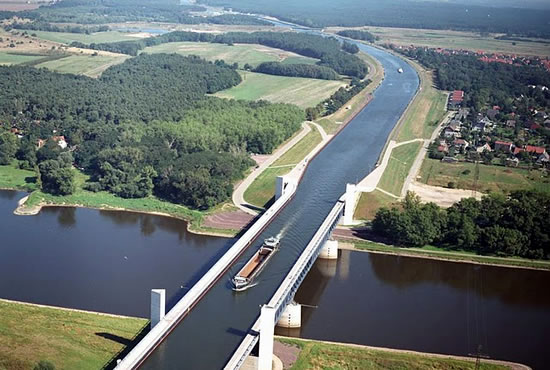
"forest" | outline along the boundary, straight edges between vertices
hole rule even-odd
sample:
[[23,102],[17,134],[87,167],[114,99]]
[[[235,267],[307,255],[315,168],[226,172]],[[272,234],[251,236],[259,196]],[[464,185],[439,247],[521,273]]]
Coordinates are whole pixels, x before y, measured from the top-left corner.
[[378,40],[378,37],[367,31],[361,30],[343,30],[337,32],[337,35],[357,40],[365,41],[373,43],[377,40]]
[[[4,123],[0,129],[0,160],[5,164],[17,157],[21,167],[31,169],[38,167],[43,190],[56,194],[69,194],[74,186],[69,167],[73,164],[92,177],[86,188],[92,191],[106,190],[123,197],[136,198],[153,195],[197,209],[209,208],[230,197],[233,181],[237,180],[252,163],[247,153],[269,153],[297,130],[304,119],[304,112],[295,106],[262,102],[230,101],[204,95],[237,85],[241,80],[239,74],[230,66],[221,61],[211,63],[194,56],[186,57],[174,54],[145,54],[109,68],[97,79],[25,67],[0,67],[0,122]],[[58,144],[62,137],[69,146],[65,150]],[[22,133],[23,137],[18,141],[11,131]]]
[[207,5],[224,6],[240,11],[273,16],[282,20],[311,27],[341,26],[345,27],[374,26],[431,29],[447,29],[510,34],[520,36],[550,38],[550,30],[548,26],[550,10],[530,9],[512,7],[482,6],[470,4],[454,4],[442,1],[424,1],[402,0],[385,1],[373,0],[340,0],[336,3],[331,0],[279,0],[275,2],[267,0],[200,0],[199,2]]
[[308,64],[285,64],[278,62],[265,62],[260,64],[252,70],[255,72],[276,75],[294,77],[311,78],[329,80],[335,80],[339,79],[339,76],[333,69],[326,67]]
[[422,204],[414,193],[409,192],[398,207],[379,209],[373,221],[373,231],[396,245],[408,247],[418,247],[426,245],[434,245],[450,249],[475,252],[479,254],[503,256],[516,256],[534,259],[550,259],[550,199],[550,194],[532,191],[515,191],[508,196],[501,194],[493,194],[485,196],[479,201],[473,198],[464,199],[445,210],[432,203]]
[[517,103],[516,99],[522,96],[532,99],[530,105],[546,107],[550,106],[550,92],[537,89],[530,89],[528,85],[550,86],[550,73],[540,66],[534,65],[512,65],[501,63],[487,63],[480,60],[475,55],[461,54],[446,55],[429,49],[419,48],[409,48],[411,49],[398,50],[407,56],[418,61],[427,68],[436,70],[437,86],[443,90],[465,90],[465,105],[473,108],[478,111],[487,106],[499,105],[504,113],[509,113]]
[[250,44],[258,44],[293,52],[320,60],[317,64],[322,67],[331,68],[339,74],[360,78],[364,78],[368,72],[368,67],[359,57],[343,50],[346,44],[341,45],[338,40],[310,34],[287,32],[282,33],[274,32],[233,32],[217,35],[206,33],[176,31],[159,36],[133,41],[126,41],[110,43],[102,43],[86,45],[78,42],[72,42],[71,46],[122,53],[135,56],[143,49],[148,46],[152,46],[169,42],[179,42],[186,41],[220,43],[231,45],[235,43]]
[[0,12],[0,19],[7,19],[15,16],[35,20],[30,23],[20,22],[14,27],[19,29],[48,30],[47,28],[56,27],[49,23],[104,24],[136,21],[149,22],[167,22],[187,24],[195,24],[204,23],[219,24],[256,25],[271,26],[272,23],[251,16],[232,14],[226,14],[215,16],[201,16],[190,14],[190,12],[203,12],[205,8],[195,5],[182,5],[178,0],[157,0],[153,1],[140,0],[63,0],[48,6],[43,6],[37,9],[20,12]]

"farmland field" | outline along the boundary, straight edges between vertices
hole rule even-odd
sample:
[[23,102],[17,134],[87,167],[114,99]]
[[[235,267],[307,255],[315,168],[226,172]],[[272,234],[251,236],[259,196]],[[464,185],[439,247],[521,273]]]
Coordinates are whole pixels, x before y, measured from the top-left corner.
[[[412,45],[436,48],[463,49],[475,51],[481,50],[492,53],[510,53],[524,55],[531,55],[546,56],[550,55],[550,43],[546,40],[536,40],[526,39],[521,41],[497,40],[494,34],[481,36],[479,33],[458,31],[440,30],[409,29],[405,28],[376,27],[362,27],[381,39],[376,42],[380,44],[391,43],[406,46]],[[333,27],[328,30],[334,32],[343,29],[340,27]]]
[[303,108],[311,107],[326,99],[339,88],[346,83],[342,81],[333,81],[269,75],[250,72],[241,72],[243,80],[238,86],[216,93],[216,96],[224,98],[250,100],[257,100],[261,99],[281,103],[291,103]]
[[41,55],[16,54],[15,54],[4,52],[0,52],[0,65],[12,65],[24,63],[29,62],[43,58],[45,57]]
[[72,55],[60,59],[49,61],[36,65],[37,68],[44,67],[53,71],[64,73],[82,74],[91,77],[97,77],[105,70],[111,66],[117,64],[124,62],[127,58],[126,56],[96,55],[98,56],[86,55]]
[[29,10],[38,8],[42,4],[37,1],[21,0],[0,0],[0,11],[18,11]]
[[178,53],[184,55],[197,55],[209,60],[213,61],[221,59],[230,64],[234,63],[238,63],[241,68],[247,63],[254,67],[263,62],[268,62],[277,61],[285,63],[301,63],[312,64],[316,62],[316,59],[300,56],[296,54],[282,50],[254,44],[239,44],[231,46],[220,44],[216,44],[196,42],[173,42],[145,48],[142,52],[151,53]]
[[463,162],[457,163],[446,163],[436,160],[426,158],[420,171],[420,181],[429,185],[448,187],[449,182],[454,182],[457,188],[476,190],[483,192],[505,192],[523,189],[537,189],[543,191],[550,192],[550,181],[547,175],[545,176],[540,170],[531,170],[498,166],[491,166],[479,164],[479,178],[476,186],[475,182],[476,164]]
[[79,33],[52,32],[44,31],[28,31],[29,34],[36,34],[36,37],[41,39],[65,44],[69,44],[74,41],[85,43],[85,44],[94,43],[113,42],[129,40],[136,40],[136,38],[127,33],[115,31],[101,32],[91,34]]

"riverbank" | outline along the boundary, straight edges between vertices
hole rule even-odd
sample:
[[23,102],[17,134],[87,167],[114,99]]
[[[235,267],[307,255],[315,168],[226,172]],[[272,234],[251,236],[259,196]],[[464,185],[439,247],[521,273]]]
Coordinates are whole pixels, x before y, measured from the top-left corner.
[[147,319],[135,318],[30,304],[4,300],[0,299],[0,365],[1,369],[31,369],[40,361],[47,361],[54,365],[56,369],[97,369],[102,368],[111,363],[116,356],[127,347],[139,339],[139,333],[149,324]]
[[450,262],[474,264],[501,267],[527,269],[533,270],[550,271],[550,261],[541,261],[519,258],[488,256],[478,255],[472,252],[460,251],[453,251],[433,246],[427,246],[419,248],[405,248],[379,243],[373,241],[365,240],[351,239],[344,236],[337,239],[341,240],[349,243],[340,243],[339,248],[349,250],[400,256],[405,257],[430,259]]
[[308,339],[298,339],[278,336],[275,340],[283,345],[278,346],[275,353],[283,362],[285,369],[299,370],[303,369],[322,368],[379,369],[405,368],[410,369],[495,369],[531,369],[525,365],[503,361],[481,359],[478,367],[475,358],[400,350],[351,344],[312,340]]

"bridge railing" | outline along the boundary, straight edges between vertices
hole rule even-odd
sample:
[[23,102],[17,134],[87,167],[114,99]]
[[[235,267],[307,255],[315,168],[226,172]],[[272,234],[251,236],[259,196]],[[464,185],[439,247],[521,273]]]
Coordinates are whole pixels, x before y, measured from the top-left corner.
[[245,233],[184,296],[166,315],[134,348],[120,363],[116,368],[118,370],[137,369],[174,329],[218,280],[232,265],[268,225],[271,221],[294,195],[296,187],[287,190]]
[[[297,290],[321,251],[324,243],[328,238],[342,215],[344,207],[344,196],[342,196],[335,205],[298,259],[289,272],[278,289],[268,303],[268,306],[276,308],[275,322],[272,324],[275,325],[286,307],[286,305],[292,301]],[[253,349],[259,339],[260,318],[258,318],[233,355],[224,368],[226,370],[232,370],[239,369]]]

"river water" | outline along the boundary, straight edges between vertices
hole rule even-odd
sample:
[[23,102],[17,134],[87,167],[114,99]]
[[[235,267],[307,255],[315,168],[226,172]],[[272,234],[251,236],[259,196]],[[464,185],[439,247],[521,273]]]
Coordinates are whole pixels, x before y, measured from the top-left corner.
[[[317,261],[296,295],[297,302],[318,308],[303,307],[303,327],[296,331],[277,329],[279,334],[394,348],[462,355],[476,353],[478,345],[482,345],[482,353],[493,358],[518,361],[543,370],[550,361],[546,346],[550,341],[550,296],[547,292],[550,281],[550,273],[546,272],[484,266],[347,251],[342,250],[338,261]],[[16,216],[11,213],[24,193],[0,190],[0,297],[22,301],[136,316],[149,317],[149,289],[166,287],[168,297],[178,297],[231,244],[230,240],[186,233],[184,222],[164,217],[122,212],[111,212],[72,208],[45,208],[38,216]]]

